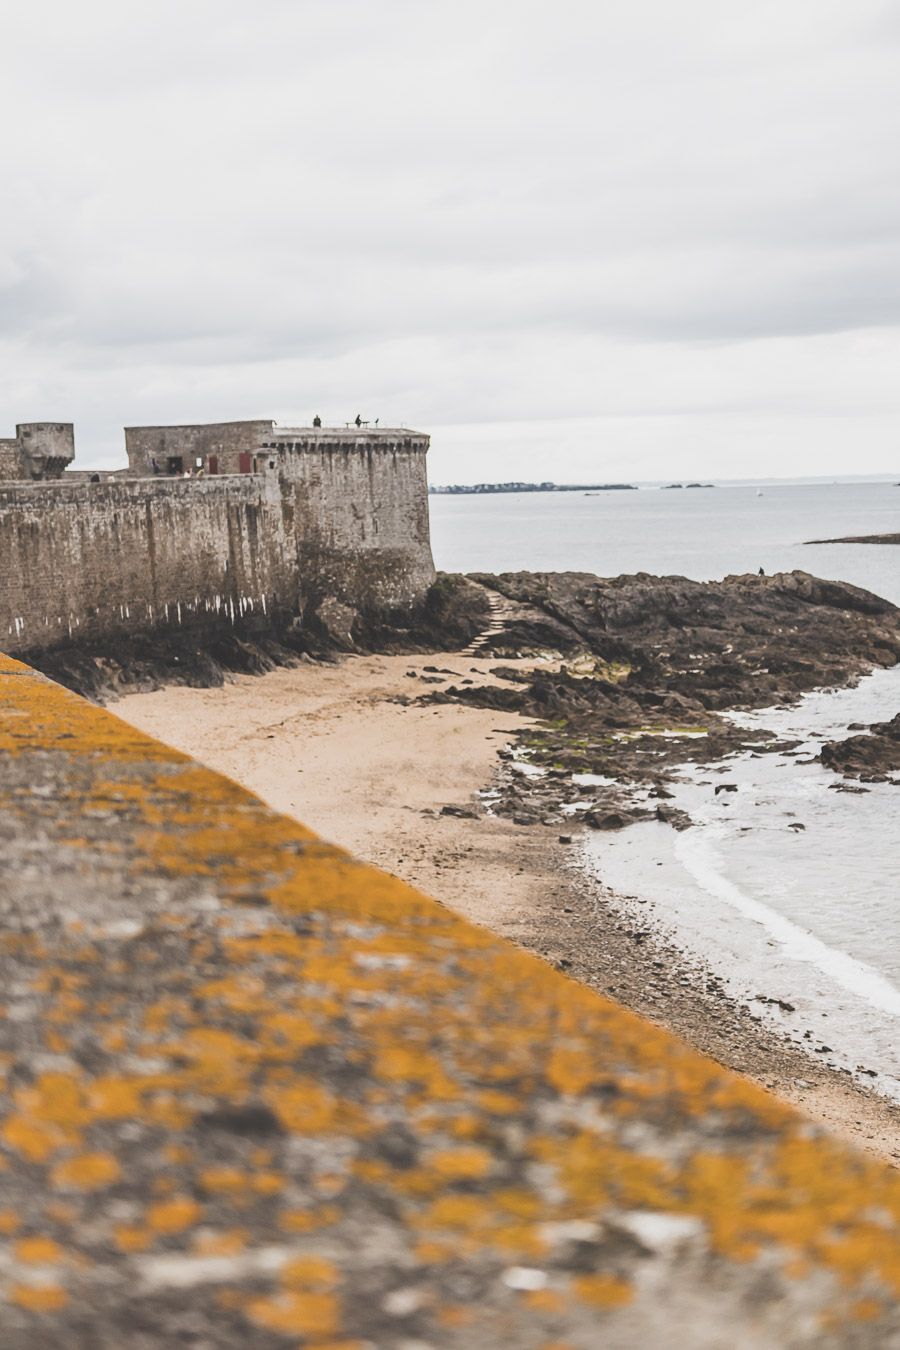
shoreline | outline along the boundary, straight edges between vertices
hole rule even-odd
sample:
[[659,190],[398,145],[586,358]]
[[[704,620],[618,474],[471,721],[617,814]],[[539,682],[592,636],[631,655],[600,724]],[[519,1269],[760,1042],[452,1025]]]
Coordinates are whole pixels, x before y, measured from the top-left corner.
[[[671,1030],[721,1064],[754,1079],[842,1138],[887,1161],[900,1163],[900,1106],[830,1066],[816,1061],[721,992],[703,969],[662,938],[637,932],[627,897],[615,896],[579,867],[575,826],[520,824],[476,807],[476,796],[503,777],[502,755],[534,723],[521,715],[452,703],[422,704],[411,700],[452,680],[501,685],[489,672],[498,660],[453,652],[416,656],[350,656],[333,663],[306,662],[261,676],[240,676],[220,689],[169,687],[152,693],[127,695],[113,709],[119,716],[241,782],[273,806],[357,855],[393,873],[473,920],[545,958],[568,974]],[[502,664],[532,670],[533,659]],[[559,834],[572,830],[572,844],[559,843]]]

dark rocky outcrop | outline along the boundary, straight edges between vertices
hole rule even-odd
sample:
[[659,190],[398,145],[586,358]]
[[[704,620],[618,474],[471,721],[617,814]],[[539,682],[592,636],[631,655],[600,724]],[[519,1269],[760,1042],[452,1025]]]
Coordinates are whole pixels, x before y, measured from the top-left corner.
[[813,688],[851,685],[874,666],[890,666],[900,660],[900,609],[856,586],[795,572],[768,577],[738,576],[708,583],[644,574],[605,579],[582,573],[520,573],[472,578],[506,598],[504,625],[482,649],[503,658],[554,651],[563,655],[562,665],[524,672],[500,665],[493,672],[508,682],[502,687],[450,687],[425,696],[436,703],[451,700],[534,717],[542,724],[522,740],[528,758],[548,771],[543,779],[511,782],[499,807],[511,814],[532,809],[545,816],[585,795],[570,775],[586,773],[615,781],[591,787],[594,819],[623,823],[648,814],[645,792],[661,796],[670,769],[685,761],[712,762],[755,742],[759,750],[770,748],[771,734],[739,727],[721,715],[729,711],[787,703]]
[[828,544],[871,544],[896,545],[900,544],[900,534],[890,533],[876,535],[840,537],[836,538],[805,541],[807,545]]
[[852,736],[846,739],[829,742],[823,748],[819,757],[825,766],[843,774],[867,782],[885,781],[900,773],[900,713],[889,721],[873,724],[867,733]]

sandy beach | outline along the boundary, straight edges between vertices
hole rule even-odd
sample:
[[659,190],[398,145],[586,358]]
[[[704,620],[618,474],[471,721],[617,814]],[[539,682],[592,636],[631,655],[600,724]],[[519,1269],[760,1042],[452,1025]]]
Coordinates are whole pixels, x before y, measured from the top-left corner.
[[[218,689],[176,687],[125,697],[112,708],[119,716],[244,784],[270,804],[359,856],[399,876],[472,919],[537,952],[572,975],[667,1026],[722,1063],[756,1079],[846,1139],[895,1163],[900,1162],[900,1108],[799,1050],[709,989],[703,971],[689,966],[679,952],[652,942],[635,942],[628,906],[588,881],[577,862],[578,843],[560,843],[560,825],[521,825],[479,810],[469,815],[443,814],[445,806],[465,811],[505,768],[499,756],[530,723],[517,715],[450,704],[431,706],[408,702],[447,680],[497,683],[489,673],[496,660],[455,654],[347,657],[336,663],[306,662],[259,677],[240,676]],[[651,976],[658,993],[652,1005],[644,991]],[[658,999],[661,966],[665,985],[664,1007]]]

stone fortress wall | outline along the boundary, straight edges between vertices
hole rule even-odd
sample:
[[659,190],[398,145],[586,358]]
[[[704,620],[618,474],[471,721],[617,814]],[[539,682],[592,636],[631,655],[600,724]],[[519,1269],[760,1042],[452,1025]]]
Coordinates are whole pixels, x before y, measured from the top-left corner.
[[[331,601],[350,611],[409,607],[423,596],[435,575],[430,551],[425,460],[429,437],[406,431],[290,431],[280,450],[272,421],[200,428],[130,429],[131,473],[140,472],[143,456],[174,458],[177,450],[186,463],[217,453],[226,464],[250,452],[251,468],[240,473],[211,473],[190,479],[163,472],[104,481],[0,482],[0,647],[11,653],[37,652],[74,641],[103,640],[168,627],[261,625],[279,617],[289,618]],[[230,444],[222,430],[229,426],[238,428]]]

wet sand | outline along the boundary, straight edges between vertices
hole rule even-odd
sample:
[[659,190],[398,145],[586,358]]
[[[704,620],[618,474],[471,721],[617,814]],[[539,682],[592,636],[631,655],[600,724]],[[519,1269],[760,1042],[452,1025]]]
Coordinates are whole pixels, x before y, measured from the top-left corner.
[[[888,1160],[900,1163],[900,1109],[801,1052],[708,989],[705,972],[686,963],[680,953],[636,938],[629,907],[588,880],[577,862],[577,845],[559,843],[559,825],[521,825],[482,813],[473,818],[441,813],[444,806],[467,809],[503,768],[498,756],[530,722],[516,715],[456,705],[420,706],[403,703],[441,685],[433,666],[455,680],[498,683],[488,672],[497,659],[450,655],[349,657],[336,664],[305,663],[260,677],[240,677],[218,689],[171,688],[124,698],[111,709],[129,722],[244,784],[271,805],[363,858],[399,876],[472,919],[545,956],[569,974],[666,1025],[718,1061],[751,1076],[845,1138]],[[659,979],[666,987],[660,1007]]]

